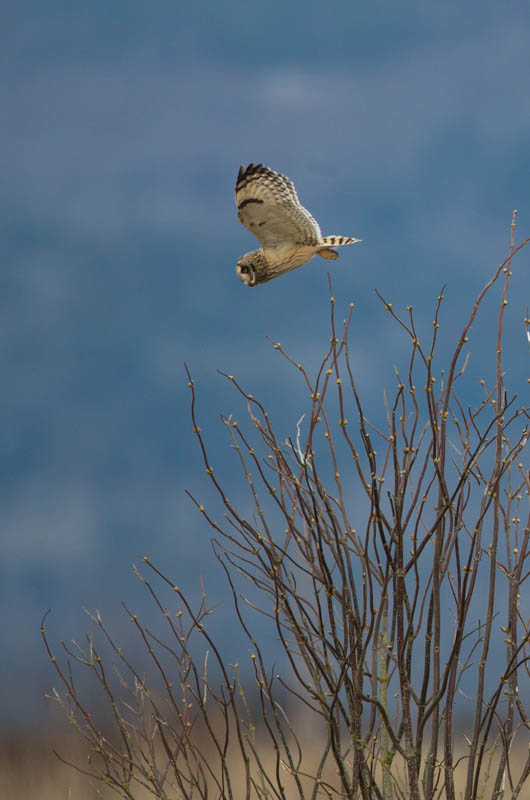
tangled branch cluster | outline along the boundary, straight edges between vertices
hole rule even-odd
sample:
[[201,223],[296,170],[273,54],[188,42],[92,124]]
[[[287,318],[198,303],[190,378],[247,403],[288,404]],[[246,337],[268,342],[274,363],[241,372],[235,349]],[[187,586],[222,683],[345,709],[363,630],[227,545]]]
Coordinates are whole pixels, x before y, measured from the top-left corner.
[[[90,747],[92,755],[86,771],[124,797],[191,798],[307,798],[328,797],[393,799],[522,798],[529,785],[530,753],[516,759],[518,741],[528,742],[530,723],[528,713],[530,624],[525,615],[524,592],[528,593],[530,473],[524,458],[530,432],[530,412],[509,396],[502,369],[503,325],[513,257],[528,239],[510,252],[478,297],[444,372],[434,372],[443,297],[438,297],[429,342],[421,341],[411,307],[403,318],[380,296],[383,306],[410,341],[410,353],[405,374],[395,371],[393,391],[385,396],[383,421],[375,424],[365,406],[350,355],[348,334],[353,308],[339,331],[331,295],[331,344],[313,377],[277,343],[273,346],[303,376],[309,405],[293,440],[281,441],[264,406],[231,375],[226,375],[249,409],[246,423],[222,416],[254,509],[244,512],[231,503],[212,465],[197,417],[195,384],[188,372],[193,429],[224,513],[222,524],[197,499],[191,498],[213,531],[214,550],[231,586],[236,617],[250,644],[251,677],[225,662],[214,633],[205,591],[199,609],[194,609],[173,580],[147,558],[138,574],[167,625],[167,638],[154,634],[126,607],[151,663],[150,679],[128,660],[98,614],[90,617],[112,654],[103,659],[92,635],[83,647],[66,646],[66,663],[56,658],[42,628],[44,641],[63,688],[53,693]],[[488,290],[501,283],[493,386],[482,383],[482,399],[468,408],[456,391],[467,366],[466,349],[470,328]],[[113,724],[100,721],[77,689],[74,673],[83,667],[92,674],[105,696]],[[269,620],[285,657],[285,668],[277,673],[255,627],[255,611]],[[237,588],[242,577],[252,588],[253,601]],[[105,665],[110,658],[117,668],[117,684]]]

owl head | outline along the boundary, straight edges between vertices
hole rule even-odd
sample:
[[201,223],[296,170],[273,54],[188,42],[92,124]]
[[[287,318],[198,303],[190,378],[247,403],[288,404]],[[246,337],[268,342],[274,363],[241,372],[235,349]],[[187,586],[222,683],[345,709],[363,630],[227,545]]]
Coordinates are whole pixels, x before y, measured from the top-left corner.
[[248,286],[256,286],[258,283],[258,276],[257,272],[264,259],[262,253],[259,251],[252,251],[244,255],[237,261],[236,272],[241,281]]

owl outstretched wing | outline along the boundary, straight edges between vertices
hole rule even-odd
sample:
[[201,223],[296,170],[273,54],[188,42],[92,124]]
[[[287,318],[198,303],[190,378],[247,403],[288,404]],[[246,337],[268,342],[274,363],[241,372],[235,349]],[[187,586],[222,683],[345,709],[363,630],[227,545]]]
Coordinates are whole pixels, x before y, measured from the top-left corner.
[[321,239],[321,232],[318,223],[300,203],[293,183],[285,176],[268,168],[262,164],[251,164],[246,167],[240,166],[235,188],[235,195],[238,219],[260,242],[264,250],[279,248],[292,245],[308,245],[315,244]]

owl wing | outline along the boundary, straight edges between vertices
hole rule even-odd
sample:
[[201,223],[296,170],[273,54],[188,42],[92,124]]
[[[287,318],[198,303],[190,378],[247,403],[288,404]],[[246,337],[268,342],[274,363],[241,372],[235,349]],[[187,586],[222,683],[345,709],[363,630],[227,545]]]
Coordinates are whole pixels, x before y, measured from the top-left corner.
[[300,203],[293,183],[285,176],[268,168],[262,164],[251,164],[246,167],[240,166],[235,188],[235,195],[238,219],[248,230],[256,236],[264,249],[272,249],[292,244],[316,244],[322,236],[319,225],[311,215]]

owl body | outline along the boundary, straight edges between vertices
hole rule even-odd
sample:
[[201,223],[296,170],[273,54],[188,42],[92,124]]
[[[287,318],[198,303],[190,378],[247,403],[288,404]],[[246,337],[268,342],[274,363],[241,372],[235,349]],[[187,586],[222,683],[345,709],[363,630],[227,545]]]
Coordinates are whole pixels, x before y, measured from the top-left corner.
[[239,277],[248,287],[264,283],[287,272],[306,264],[318,252],[314,246],[309,245],[299,245],[294,247],[281,247],[273,249],[268,249],[266,255],[263,249],[255,250],[245,254],[238,260],[236,270]]
[[260,164],[256,165],[251,163],[247,168],[241,167],[238,174],[235,190],[238,218],[243,225],[258,238],[263,247],[243,255],[237,262],[236,271],[240,279],[248,286],[259,285],[303,265],[317,254],[326,259],[337,259],[339,254],[333,247],[361,241],[352,237],[332,236],[323,237],[317,222],[300,203],[293,183],[287,177]]

